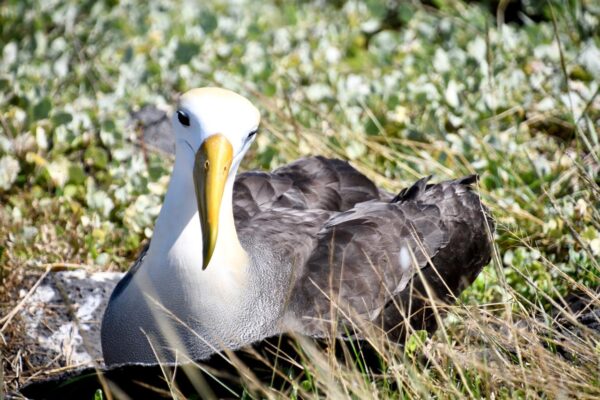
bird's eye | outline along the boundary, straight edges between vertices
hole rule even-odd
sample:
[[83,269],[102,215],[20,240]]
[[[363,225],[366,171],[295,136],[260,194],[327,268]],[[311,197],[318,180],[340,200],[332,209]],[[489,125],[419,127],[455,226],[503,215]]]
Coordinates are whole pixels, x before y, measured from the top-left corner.
[[251,131],[248,136],[247,138],[249,139],[256,135],[258,133],[258,129],[254,129],[256,130]]
[[177,113],[177,117],[179,122],[183,125],[189,127],[190,125],[190,120],[188,114],[181,110],[178,110]]

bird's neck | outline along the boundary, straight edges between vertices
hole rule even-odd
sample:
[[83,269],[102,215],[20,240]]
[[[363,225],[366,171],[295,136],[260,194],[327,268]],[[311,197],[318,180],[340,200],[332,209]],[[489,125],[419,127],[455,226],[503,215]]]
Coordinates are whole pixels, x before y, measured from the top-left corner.
[[[174,169],[161,211],[156,223],[148,255],[155,259],[162,259],[163,265],[179,265],[186,269],[191,268],[202,271],[202,235],[195,194],[190,161],[178,156],[175,162]],[[214,271],[218,269],[244,269],[247,265],[248,258],[239,241],[235,227],[232,202],[233,186],[236,171],[232,170],[223,194],[219,219],[219,231],[216,246],[210,263],[206,271]]]

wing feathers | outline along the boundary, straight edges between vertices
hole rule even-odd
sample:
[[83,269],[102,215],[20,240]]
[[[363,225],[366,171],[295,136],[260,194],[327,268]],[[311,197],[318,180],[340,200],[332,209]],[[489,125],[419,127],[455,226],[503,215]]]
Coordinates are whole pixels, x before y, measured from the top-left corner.
[[[436,296],[447,300],[471,283],[489,259],[491,250],[486,224],[493,228],[493,222],[470,186],[478,178],[474,176],[430,185],[431,176],[421,179],[394,197],[377,189],[373,183],[344,161],[314,157],[294,162],[271,173],[246,173],[239,176],[235,184],[234,210],[240,238],[243,242],[261,243],[284,260],[293,260],[290,297],[286,319],[294,329],[302,328],[306,334],[320,336],[330,331],[332,321],[339,321],[342,335],[350,315],[380,323],[395,337],[402,337],[404,315],[412,315],[411,322],[418,329],[431,329],[436,326],[431,313],[426,311],[426,302],[413,299],[413,293],[408,290],[409,285],[423,293],[425,281],[421,281],[415,269],[420,268]],[[408,302],[420,307],[416,313],[407,309]]]
[[365,205],[331,218],[317,235],[317,243],[307,262],[295,280],[294,297],[290,303],[296,315],[311,316],[311,322],[303,321],[307,334],[316,335],[325,329],[319,322],[323,320],[332,320],[331,309],[326,293],[339,300],[338,305],[347,313],[370,319],[382,309],[390,298],[404,289],[414,274],[414,268],[425,266],[430,258],[435,256],[439,249],[447,244],[447,231],[436,206],[411,203],[406,205],[378,203]]
[[366,177],[344,161],[328,159],[321,157],[312,157],[299,160],[277,169],[273,173],[251,172],[239,174],[236,180],[234,188],[234,209],[236,225],[245,225],[252,216],[261,211],[267,211],[273,208],[314,209],[333,211],[346,211],[358,203],[373,200],[379,200],[379,192],[375,185]]
[[[290,304],[293,314],[303,318],[300,324],[308,335],[321,335],[330,330],[327,320],[341,322],[341,334],[348,315],[375,321],[379,320],[387,330],[399,337],[404,332],[396,327],[401,326],[407,310],[397,310],[398,302],[408,304],[407,288],[410,281],[417,277],[416,268],[420,268],[434,285],[434,295],[444,299],[450,294],[458,293],[474,280],[480,270],[489,260],[491,248],[484,225],[492,223],[480,202],[469,186],[477,177],[471,177],[431,185],[428,177],[418,181],[411,187],[402,191],[390,203],[376,202],[358,204],[348,211],[332,216],[317,234],[315,245],[304,266],[298,266]],[[419,330],[436,327],[431,315],[420,311],[415,314],[414,326]],[[332,308],[330,299],[334,299],[339,309]],[[414,302],[425,310],[425,302]],[[423,289],[423,282],[416,281],[417,287]]]

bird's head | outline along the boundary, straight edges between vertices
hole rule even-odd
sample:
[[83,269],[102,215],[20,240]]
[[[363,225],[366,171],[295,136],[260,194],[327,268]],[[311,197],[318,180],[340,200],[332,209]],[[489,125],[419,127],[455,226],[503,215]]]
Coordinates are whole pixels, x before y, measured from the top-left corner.
[[218,234],[220,206],[227,179],[234,179],[233,175],[244,155],[255,138],[260,120],[260,114],[257,108],[246,98],[234,92],[225,89],[208,87],[190,90],[181,96],[177,109],[172,118],[176,140],[188,146],[195,154],[193,169],[193,177],[203,238],[203,269],[208,265],[215,249]]

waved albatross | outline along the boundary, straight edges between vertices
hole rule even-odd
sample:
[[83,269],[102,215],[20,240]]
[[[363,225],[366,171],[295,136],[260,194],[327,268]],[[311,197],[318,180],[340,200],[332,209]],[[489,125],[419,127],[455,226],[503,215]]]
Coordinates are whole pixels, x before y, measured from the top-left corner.
[[471,186],[475,176],[433,185],[425,177],[395,196],[380,190],[367,178],[344,161],[319,157],[301,159],[271,172],[236,172],[257,134],[261,114],[247,98],[222,88],[199,88],[183,94],[172,118],[176,143],[176,155],[172,176],[151,242],[113,292],[104,315],[101,332],[103,355],[107,365],[142,362],[201,360],[224,348],[234,349],[277,334],[295,332],[321,338],[333,332],[340,337],[353,330],[354,320],[369,321],[386,331],[393,341],[403,336],[406,319],[417,329],[436,329],[435,319],[413,292],[415,288],[425,293],[424,277],[434,296],[449,301],[471,283],[491,256],[489,233],[493,223]]

